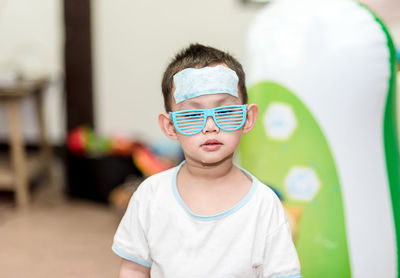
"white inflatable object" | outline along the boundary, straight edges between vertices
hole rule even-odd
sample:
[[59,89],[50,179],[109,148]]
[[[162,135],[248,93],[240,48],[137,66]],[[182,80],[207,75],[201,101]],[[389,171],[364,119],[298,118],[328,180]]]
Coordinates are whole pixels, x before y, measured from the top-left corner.
[[254,131],[244,137],[240,149],[240,160],[242,165],[267,184],[271,185],[282,198],[295,232],[295,238],[305,278],[318,277],[394,278],[399,276],[399,260],[398,256],[400,224],[400,164],[396,122],[395,53],[390,37],[381,21],[367,8],[355,2],[344,0],[325,1],[317,0],[278,0],[266,5],[251,24],[247,40],[247,58],[245,62],[250,102],[258,103],[260,114]]

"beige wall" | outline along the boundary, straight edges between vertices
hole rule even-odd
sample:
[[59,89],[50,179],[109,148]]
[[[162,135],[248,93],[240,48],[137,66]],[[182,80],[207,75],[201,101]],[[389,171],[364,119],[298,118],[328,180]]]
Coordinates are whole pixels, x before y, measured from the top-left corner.
[[400,12],[400,1],[396,0],[360,0],[358,1],[365,4],[369,7],[376,13],[380,16],[384,18],[386,22],[391,23],[389,22],[394,22],[399,20]]

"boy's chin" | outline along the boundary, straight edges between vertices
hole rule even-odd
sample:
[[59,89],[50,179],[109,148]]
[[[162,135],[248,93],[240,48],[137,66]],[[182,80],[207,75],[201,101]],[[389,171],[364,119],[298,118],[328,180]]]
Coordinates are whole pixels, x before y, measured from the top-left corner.
[[222,157],[214,157],[216,158],[211,157],[205,158],[201,160],[200,159],[200,163],[204,166],[217,166],[226,162],[230,160],[232,161],[233,155],[228,155],[230,156]]

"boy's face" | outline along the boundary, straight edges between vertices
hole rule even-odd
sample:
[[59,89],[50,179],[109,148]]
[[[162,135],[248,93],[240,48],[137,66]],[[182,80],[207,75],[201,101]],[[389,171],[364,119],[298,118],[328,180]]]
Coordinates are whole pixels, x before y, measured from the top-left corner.
[[[243,127],[235,131],[224,131],[217,126],[212,117],[208,117],[205,126],[198,134],[192,135],[185,135],[176,131],[176,138],[179,142],[185,154],[186,161],[196,162],[206,164],[217,163],[233,155],[240,141],[243,130]],[[187,110],[192,109],[207,109],[229,105],[238,105],[242,104],[240,99],[227,94],[213,94],[211,95],[205,95],[186,100],[178,104],[173,103],[172,108],[173,111]]]

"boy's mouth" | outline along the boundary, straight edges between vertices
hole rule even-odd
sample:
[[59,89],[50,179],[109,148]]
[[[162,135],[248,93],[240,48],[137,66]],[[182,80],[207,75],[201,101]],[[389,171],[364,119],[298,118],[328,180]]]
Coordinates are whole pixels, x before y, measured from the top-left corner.
[[217,140],[213,139],[209,140],[206,141],[206,142],[201,145],[201,147],[207,150],[211,151],[219,149],[222,145],[222,143]]

